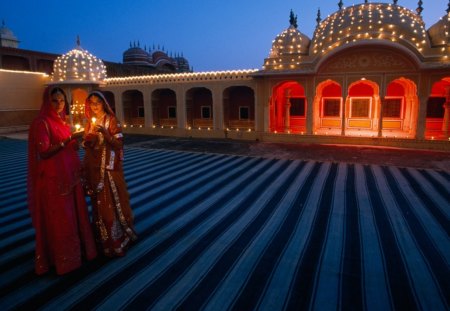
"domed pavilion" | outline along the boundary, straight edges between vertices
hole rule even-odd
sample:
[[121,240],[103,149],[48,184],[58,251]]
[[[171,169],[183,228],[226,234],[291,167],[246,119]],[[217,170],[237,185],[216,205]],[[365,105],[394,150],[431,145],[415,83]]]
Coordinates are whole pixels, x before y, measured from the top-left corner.
[[81,47],[79,38],[78,38],[76,47],[70,51],[60,56],[54,61],[53,68],[52,81],[48,84],[61,86],[65,91],[68,97],[69,105],[68,109],[70,113],[71,122],[76,123],[83,123],[84,115],[84,105],[85,99],[90,91],[97,88],[105,84],[105,80],[107,75],[105,66],[102,60],[93,55]]

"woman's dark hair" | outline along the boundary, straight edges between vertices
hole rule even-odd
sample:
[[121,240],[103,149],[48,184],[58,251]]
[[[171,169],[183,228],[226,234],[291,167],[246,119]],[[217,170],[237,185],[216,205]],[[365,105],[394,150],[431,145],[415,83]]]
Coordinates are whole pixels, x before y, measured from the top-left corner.
[[52,95],[59,93],[63,95],[64,96],[64,100],[67,105],[67,97],[64,91],[64,90],[59,87],[54,87],[56,88],[52,88],[50,92],[50,96],[54,96]]

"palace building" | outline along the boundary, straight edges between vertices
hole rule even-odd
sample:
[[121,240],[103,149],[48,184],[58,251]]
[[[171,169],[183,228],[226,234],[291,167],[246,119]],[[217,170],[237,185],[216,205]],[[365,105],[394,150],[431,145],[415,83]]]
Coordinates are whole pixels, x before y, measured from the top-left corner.
[[[169,68],[184,66],[185,72],[164,72],[123,76],[110,74],[101,61],[90,55],[70,52],[56,59],[53,66],[53,74],[47,78],[46,83],[62,85],[71,95],[73,119],[82,118],[78,113],[86,95],[92,88],[99,88],[113,105],[117,115],[128,132],[171,136],[228,138],[270,141],[364,144],[449,149],[450,139],[450,2],[441,19],[427,29],[421,17],[421,4],[414,10],[401,6],[394,0],[390,3],[362,3],[345,7],[340,0],[336,12],[322,19],[318,10],[316,28],[311,39],[297,28],[297,18],[291,10],[288,27],[275,37],[261,69],[212,72],[190,72],[188,62],[180,55],[169,60],[159,55],[160,51],[141,49],[134,44],[125,54],[123,58],[142,66]],[[64,67],[66,62],[71,62],[72,66]]]

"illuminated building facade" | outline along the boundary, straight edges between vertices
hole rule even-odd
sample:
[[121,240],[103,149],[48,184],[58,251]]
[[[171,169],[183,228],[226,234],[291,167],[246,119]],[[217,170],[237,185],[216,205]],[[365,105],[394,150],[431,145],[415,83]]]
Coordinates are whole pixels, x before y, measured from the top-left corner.
[[[420,5],[415,11],[401,6],[395,0],[390,3],[363,3],[345,7],[341,0],[336,12],[323,19],[317,14],[317,24],[313,37],[309,38],[298,29],[296,16],[291,12],[289,27],[276,37],[261,69],[213,72],[190,72],[149,75],[111,76],[103,78],[74,81],[58,78],[60,63],[56,62],[51,83],[64,85],[72,93],[73,102],[82,102],[90,89],[100,87],[129,132],[174,136],[221,137],[270,141],[298,141],[332,143],[352,143],[406,146],[412,142],[435,141],[445,142],[448,149],[450,113],[450,6],[439,21],[427,29],[420,14],[422,10]],[[135,45],[127,51],[135,57],[134,61],[150,62],[156,54],[137,52]],[[87,68],[88,74],[93,69],[97,74],[104,69]]]

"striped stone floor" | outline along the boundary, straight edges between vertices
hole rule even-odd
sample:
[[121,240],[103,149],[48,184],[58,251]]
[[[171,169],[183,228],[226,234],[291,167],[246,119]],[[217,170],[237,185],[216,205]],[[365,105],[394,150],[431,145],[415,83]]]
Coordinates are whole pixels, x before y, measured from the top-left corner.
[[139,239],[124,258],[110,260],[99,258],[86,264],[74,273],[61,277],[51,273],[38,278],[33,271],[34,234],[26,205],[26,140],[1,139],[0,148],[0,310],[92,310],[418,310],[450,310],[450,173],[445,171],[382,166],[277,159],[144,149],[127,147],[124,166]]

